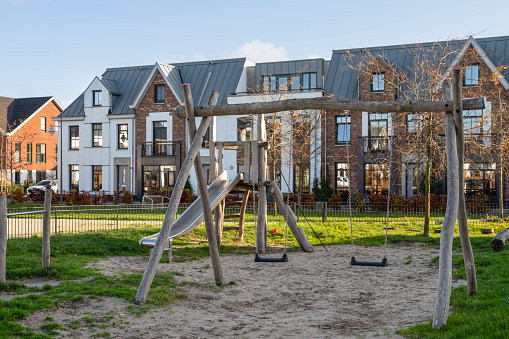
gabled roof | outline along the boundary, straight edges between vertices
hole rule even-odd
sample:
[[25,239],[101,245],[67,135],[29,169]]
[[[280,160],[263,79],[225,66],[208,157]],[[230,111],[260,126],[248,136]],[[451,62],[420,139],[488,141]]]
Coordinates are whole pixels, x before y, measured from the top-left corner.
[[107,78],[101,77],[103,76],[98,76],[99,81],[100,81],[111,94],[115,95],[119,95],[121,94],[119,90],[115,81]]
[[[399,70],[410,70],[416,59],[415,54],[425,59],[425,53],[442,53],[444,46],[446,46],[448,54],[445,61],[450,67],[455,60],[459,61],[469,46],[472,45],[484,60],[490,69],[495,65],[509,65],[509,36],[500,37],[475,39],[471,37],[466,40],[461,40],[436,42],[402,45],[373,47],[347,50],[335,50],[332,55],[331,62],[324,89],[326,94],[331,94],[339,98],[352,99],[359,99],[359,94],[357,88],[357,84],[359,75],[359,71],[350,67],[348,60],[361,60],[366,54],[370,54],[374,57],[380,57]],[[503,70],[500,76],[509,76],[509,70]],[[409,78],[416,75],[408,73]]]
[[[208,95],[213,90],[219,92],[218,104],[227,104],[227,96],[235,92],[241,77],[246,60],[245,58],[232,59],[179,63],[172,64],[158,63],[152,66],[141,66],[107,69],[99,79],[110,92],[113,87],[107,88],[113,84],[117,85],[115,91],[119,93],[109,114],[114,115],[135,113],[133,108],[139,103],[155,75],[155,71],[160,71],[179,103],[183,103],[183,99],[181,87],[182,83],[191,83],[193,96],[195,105],[207,105]],[[61,117],[80,117],[85,116],[83,94],[82,94],[62,112]],[[108,85],[103,79],[107,79]]]
[[36,113],[50,102],[53,101],[56,106],[61,110],[61,108],[57,101],[51,96],[46,97],[16,98],[0,97],[0,129],[6,133],[13,133],[18,128],[22,126],[32,115]]

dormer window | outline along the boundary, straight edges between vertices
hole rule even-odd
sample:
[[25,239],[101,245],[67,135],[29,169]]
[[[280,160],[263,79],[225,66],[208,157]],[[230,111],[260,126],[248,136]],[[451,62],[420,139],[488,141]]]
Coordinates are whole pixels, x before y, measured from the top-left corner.
[[473,64],[471,65],[467,65],[465,68],[464,86],[475,86],[479,84],[479,64]]
[[385,73],[373,73],[372,77],[371,86],[371,92],[384,92],[385,88]]
[[165,85],[155,85],[155,103],[164,103],[165,101]]
[[102,106],[102,91],[98,90],[97,91],[93,91],[93,106]]

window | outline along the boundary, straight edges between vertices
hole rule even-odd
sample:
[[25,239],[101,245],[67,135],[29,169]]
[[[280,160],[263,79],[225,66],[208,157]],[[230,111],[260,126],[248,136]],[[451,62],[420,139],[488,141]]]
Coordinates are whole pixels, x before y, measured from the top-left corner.
[[94,165],[96,166],[92,166],[93,176],[93,182],[92,189],[93,191],[97,191],[102,190],[102,166],[100,166]]
[[407,132],[412,134],[417,133],[422,131],[422,124],[423,118],[421,114],[408,114],[407,117]]
[[95,147],[102,147],[102,124],[100,123],[96,123],[92,124],[93,143],[92,146]]
[[21,184],[20,170],[19,172],[19,170],[15,170],[14,173],[14,183],[17,184]]
[[36,163],[46,163],[46,144],[36,144]]
[[98,90],[97,91],[93,91],[93,106],[102,106],[102,91]]
[[71,165],[69,166],[70,174],[70,190],[73,191],[71,190],[79,191],[79,165]]
[[479,64],[474,64],[472,65],[467,65],[465,68],[464,86],[474,86],[479,84]]
[[349,116],[337,116],[336,119],[336,144],[340,145],[345,144],[350,144],[351,117]]
[[466,197],[470,198],[477,195],[484,195],[489,198],[490,202],[494,202],[496,199],[496,187],[495,183],[496,171],[496,165],[493,163],[464,163],[464,186]]
[[291,74],[279,75],[264,75],[262,78],[262,87],[263,91],[267,92],[272,91],[272,92],[281,91],[307,91],[316,89],[317,85],[317,73],[301,73],[303,74],[289,75]]
[[120,149],[124,149],[128,148],[128,125],[126,124],[119,124],[118,127],[118,148]]
[[483,135],[483,109],[477,110],[463,110],[464,133],[466,137],[475,137]]
[[27,181],[33,181],[33,174],[31,170],[27,171]]
[[349,167],[348,163],[336,163],[335,166],[335,183],[336,181],[335,187],[335,191],[337,192],[343,190],[348,190],[350,185],[349,174]]
[[155,103],[164,103],[165,101],[165,85],[155,85]]
[[295,177],[294,186],[294,191],[297,192],[309,193],[310,191],[310,163],[306,163],[301,165],[296,165],[294,168]]
[[153,121],[153,140],[154,144],[153,151],[155,155],[167,155],[168,148],[167,140],[167,121]]
[[20,142],[15,142],[14,153],[14,162],[18,163],[20,162],[20,158],[21,144]]
[[79,149],[79,126],[71,126],[69,127],[70,133],[69,131],[70,137],[70,149],[75,150]]
[[383,92],[385,89],[385,73],[375,73],[372,75],[371,88],[371,92]]
[[41,117],[41,132],[45,133],[46,131],[46,117]]
[[169,187],[173,187],[175,182],[176,174],[175,176],[176,166],[144,166],[143,169],[144,190],[145,194],[149,194],[149,191],[153,189],[157,189]]
[[36,171],[36,181],[37,183],[41,181],[46,180],[46,171]]
[[32,143],[27,143],[27,163],[32,163]]
[[389,187],[389,165],[385,164],[365,164],[365,194],[387,194]]
[[368,130],[369,136],[367,139],[367,144],[365,144],[365,151],[388,151],[388,113],[369,113]]

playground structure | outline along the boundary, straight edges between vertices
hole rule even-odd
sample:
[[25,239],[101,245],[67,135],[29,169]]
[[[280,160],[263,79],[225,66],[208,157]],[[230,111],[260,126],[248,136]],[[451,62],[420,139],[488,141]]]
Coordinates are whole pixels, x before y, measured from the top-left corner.
[[[484,109],[483,98],[462,99],[461,67],[454,67],[451,72],[453,85],[448,81],[444,81],[442,87],[444,101],[413,101],[373,102],[344,100],[333,98],[295,99],[272,102],[215,106],[218,95],[216,91],[211,93],[208,106],[194,107],[189,84],[182,85],[185,104],[179,111],[185,110],[191,144],[176,181],[174,190],[159,234],[151,237],[152,252],[136,296],[135,303],[140,305],[146,301],[150,287],[155,275],[156,267],[172,234],[176,236],[179,231],[172,232],[173,225],[177,223],[175,217],[185,182],[194,163],[200,194],[202,213],[199,217],[204,219],[216,285],[225,285],[219,258],[218,243],[220,235],[214,228],[212,214],[212,208],[221,209],[221,193],[211,204],[209,193],[213,185],[208,188],[199,153],[205,133],[213,116],[257,114],[258,118],[258,140],[250,145],[251,151],[258,155],[249,157],[257,160],[256,173],[244,167],[243,179],[244,191],[250,191],[247,185],[252,184],[252,189],[258,189],[259,205],[256,235],[257,239],[257,253],[264,253],[266,241],[266,195],[268,186],[274,195],[280,209],[285,211],[286,220],[303,249],[308,250],[303,245],[307,239],[297,224],[295,218],[289,207],[284,204],[281,193],[276,184],[265,180],[266,162],[265,149],[266,145],[263,134],[264,114],[283,111],[313,109],[361,111],[383,113],[426,112],[445,112],[445,127],[448,182],[447,207],[441,234],[440,247],[439,278],[436,307],[433,322],[433,328],[441,328],[447,324],[452,278],[452,242],[457,218],[459,228],[467,278],[467,294],[472,295],[477,293],[474,258],[469,238],[463,186],[463,160],[464,154],[463,109]],[[195,222],[189,218],[182,226],[187,232]],[[202,117],[200,125],[196,130],[195,117]],[[215,157],[215,145],[210,148]],[[216,222],[220,225],[221,217]],[[304,238],[299,239],[299,232]]]

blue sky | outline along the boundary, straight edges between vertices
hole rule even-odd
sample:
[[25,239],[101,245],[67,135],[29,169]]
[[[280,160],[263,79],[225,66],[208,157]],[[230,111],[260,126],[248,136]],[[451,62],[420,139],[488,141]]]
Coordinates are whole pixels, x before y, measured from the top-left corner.
[[106,68],[113,67],[153,64],[157,61],[169,63],[245,56],[258,62],[319,57],[330,59],[333,50],[339,49],[423,42],[466,37],[471,34],[477,37],[485,37],[509,35],[509,1],[390,1],[345,1],[341,0],[303,1],[220,1],[101,0],[0,0],[0,96],[16,97],[53,96],[65,107],[83,91],[96,75],[102,74]]

